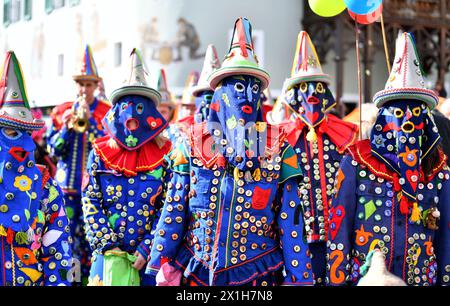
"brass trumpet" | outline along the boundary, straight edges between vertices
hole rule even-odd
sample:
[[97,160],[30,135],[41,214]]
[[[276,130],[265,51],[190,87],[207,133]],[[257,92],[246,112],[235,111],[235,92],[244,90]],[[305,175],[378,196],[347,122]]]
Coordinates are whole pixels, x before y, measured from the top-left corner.
[[74,108],[75,108],[75,104],[74,102],[73,111],[75,115],[75,119],[73,123],[73,128],[76,132],[80,133],[84,133],[88,130],[90,126],[88,117],[88,113],[86,99],[85,95],[83,95],[77,100],[78,108],[76,111]]

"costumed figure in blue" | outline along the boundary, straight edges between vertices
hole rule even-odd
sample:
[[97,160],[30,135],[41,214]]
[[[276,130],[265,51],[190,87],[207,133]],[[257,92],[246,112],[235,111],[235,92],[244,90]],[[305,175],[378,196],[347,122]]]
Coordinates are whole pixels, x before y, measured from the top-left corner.
[[56,182],[52,180],[46,168],[35,164],[34,153],[36,146],[31,136],[31,132],[43,129],[44,121],[33,118],[30,109],[20,63],[13,52],[9,50],[4,63],[0,89],[0,195],[1,199],[0,214],[0,286],[68,286],[76,276],[72,272],[72,257],[69,221],[66,214],[63,195]]
[[161,99],[159,92],[147,85],[146,72],[140,51],[134,49],[131,55],[131,69],[130,78],[126,84],[113,92],[110,99],[113,105],[102,122],[107,135],[94,141],[94,148],[89,157],[87,167],[87,180],[83,189],[83,210],[87,233],[87,238],[93,251],[90,281],[91,286],[111,285],[116,283],[114,277],[108,274],[108,279],[113,283],[105,283],[104,264],[107,256],[125,256],[131,260],[133,269],[140,271],[140,285],[154,285],[154,278],[143,273],[149,256],[152,239],[152,227],[163,203],[165,183],[168,178],[166,155],[171,151],[171,142],[159,135],[169,124],[156,109]]
[[345,122],[327,112],[337,104],[328,86],[330,82],[330,76],[323,73],[319,59],[309,35],[302,30],[299,34],[291,76],[285,82],[284,86],[283,101],[290,109],[293,114],[289,123],[280,124],[287,132],[290,145],[296,150],[304,176],[303,181],[300,186],[308,241],[316,285],[323,285],[326,274],[326,244],[329,227],[328,222],[329,213],[328,209],[333,189],[335,176],[345,150],[358,138],[358,129],[356,125]]
[[71,225],[71,233],[74,240],[73,244],[74,256],[80,261],[81,273],[81,278],[78,282],[83,284],[87,283],[90,261],[89,257],[90,251],[83,228],[83,220],[81,200],[81,189],[83,174],[85,170],[88,155],[92,148],[92,143],[96,138],[104,136],[104,132],[101,121],[110,108],[109,102],[98,99],[94,94],[101,79],[98,74],[90,46],[86,46],[83,62],[79,74],[73,77],[78,87],[78,99],[74,102],[67,102],[55,107],[51,115],[52,125],[48,134],[48,150],[51,156],[58,159],[56,176],[55,178],[64,193],[68,215]]
[[189,133],[190,149],[180,146],[172,151],[170,157],[173,174],[167,190],[167,196],[155,234],[147,274],[156,275],[157,285],[220,286],[270,286],[282,284],[309,285],[313,283],[311,266],[305,241],[303,219],[298,187],[302,174],[295,152],[285,139],[285,135],[278,129],[263,122],[260,97],[261,91],[268,87],[270,78],[267,72],[259,67],[253,48],[250,22],[244,18],[239,18],[236,22],[231,46],[221,68],[213,72],[209,78],[210,88],[214,90],[208,118],[205,122],[195,124]]
[[399,38],[396,45],[396,54],[392,71],[385,89],[374,96],[374,102],[380,110],[369,140],[360,141],[348,149],[349,153],[343,158],[337,176],[335,193],[330,210],[330,223],[329,240],[327,245],[329,262],[327,276],[327,281],[332,285],[352,285],[357,283],[366,272],[374,252],[382,252],[388,271],[400,278],[408,285],[448,285],[450,278],[450,175],[446,162],[447,158],[439,146],[441,139],[431,113],[439,99],[433,91],[426,89],[418,54],[411,34],[403,33]]

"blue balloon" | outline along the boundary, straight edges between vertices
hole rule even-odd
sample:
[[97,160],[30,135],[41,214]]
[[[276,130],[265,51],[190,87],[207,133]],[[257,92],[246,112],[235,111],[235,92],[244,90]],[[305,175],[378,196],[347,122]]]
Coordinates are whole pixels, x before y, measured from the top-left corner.
[[382,4],[382,0],[344,0],[345,3],[348,9],[352,12],[360,15],[364,15],[369,14],[375,11]]

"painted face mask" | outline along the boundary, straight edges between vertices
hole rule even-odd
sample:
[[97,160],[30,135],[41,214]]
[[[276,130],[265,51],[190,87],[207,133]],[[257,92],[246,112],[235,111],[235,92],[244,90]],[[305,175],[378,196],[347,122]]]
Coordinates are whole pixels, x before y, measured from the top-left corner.
[[102,122],[109,135],[122,147],[127,150],[136,150],[153,139],[165,129],[168,124],[164,118],[157,110],[155,104],[149,99],[141,96],[133,95],[121,97],[114,105],[112,109],[107,114]]
[[326,83],[320,82],[303,82],[297,85],[296,85],[286,93],[285,101],[299,116],[309,127],[314,127],[321,123],[325,117],[325,113],[330,109],[335,106],[336,103],[334,98]]
[[385,104],[380,110],[378,117],[371,134],[371,142],[372,152],[386,163],[389,168],[398,174],[404,200],[402,200],[402,213],[408,214],[408,208],[417,203],[417,187],[420,179],[423,174],[421,168],[421,163],[428,154],[433,151],[440,142],[440,136],[429,109],[425,104],[419,101],[410,101],[406,102],[397,100]]
[[214,92],[212,91],[203,91],[196,97],[195,102],[196,110],[195,117],[195,121],[196,123],[200,123],[208,119],[209,111],[210,103],[211,103]]
[[257,78],[249,76],[234,76],[223,79],[221,86],[216,87],[210,107],[210,112],[207,124],[208,131],[213,135],[215,142],[219,145],[221,152],[227,159],[232,164],[242,170],[251,170],[259,167],[258,156],[264,154],[266,138],[259,134],[266,131],[266,125],[262,124],[262,114],[260,98],[260,82]]
[[25,234],[33,222],[40,204],[38,197],[42,185],[40,171],[35,165],[34,155],[35,145],[31,136],[27,133],[22,131],[16,130],[14,135],[9,134],[6,128],[0,128],[0,175],[2,179],[0,186],[0,191],[5,198],[2,204],[2,212],[0,216],[0,224],[17,232],[23,232],[18,239],[25,241],[29,238],[32,239],[32,230],[30,238]]

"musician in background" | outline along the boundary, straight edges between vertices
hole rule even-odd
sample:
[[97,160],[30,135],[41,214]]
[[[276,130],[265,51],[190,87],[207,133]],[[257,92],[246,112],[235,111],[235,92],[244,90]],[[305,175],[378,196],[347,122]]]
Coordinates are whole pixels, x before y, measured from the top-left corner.
[[86,162],[94,140],[105,135],[101,121],[110,108],[109,102],[96,98],[95,93],[101,80],[97,71],[90,46],[86,46],[85,52],[80,71],[77,75],[73,76],[78,88],[78,99],[74,102],[67,102],[55,107],[51,115],[52,125],[48,133],[48,150],[52,156],[58,159],[56,175],[55,179],[63,191],[66,204],[67,214],[70,220],[71,234],[73,238],[73,256],[80,261],[81,275],[77,282],[86,284],[89,273],[90,261],[88,257],[90,253],[83,229],[84,225],[81,200],[81,194],[83,175],[86,169]]

